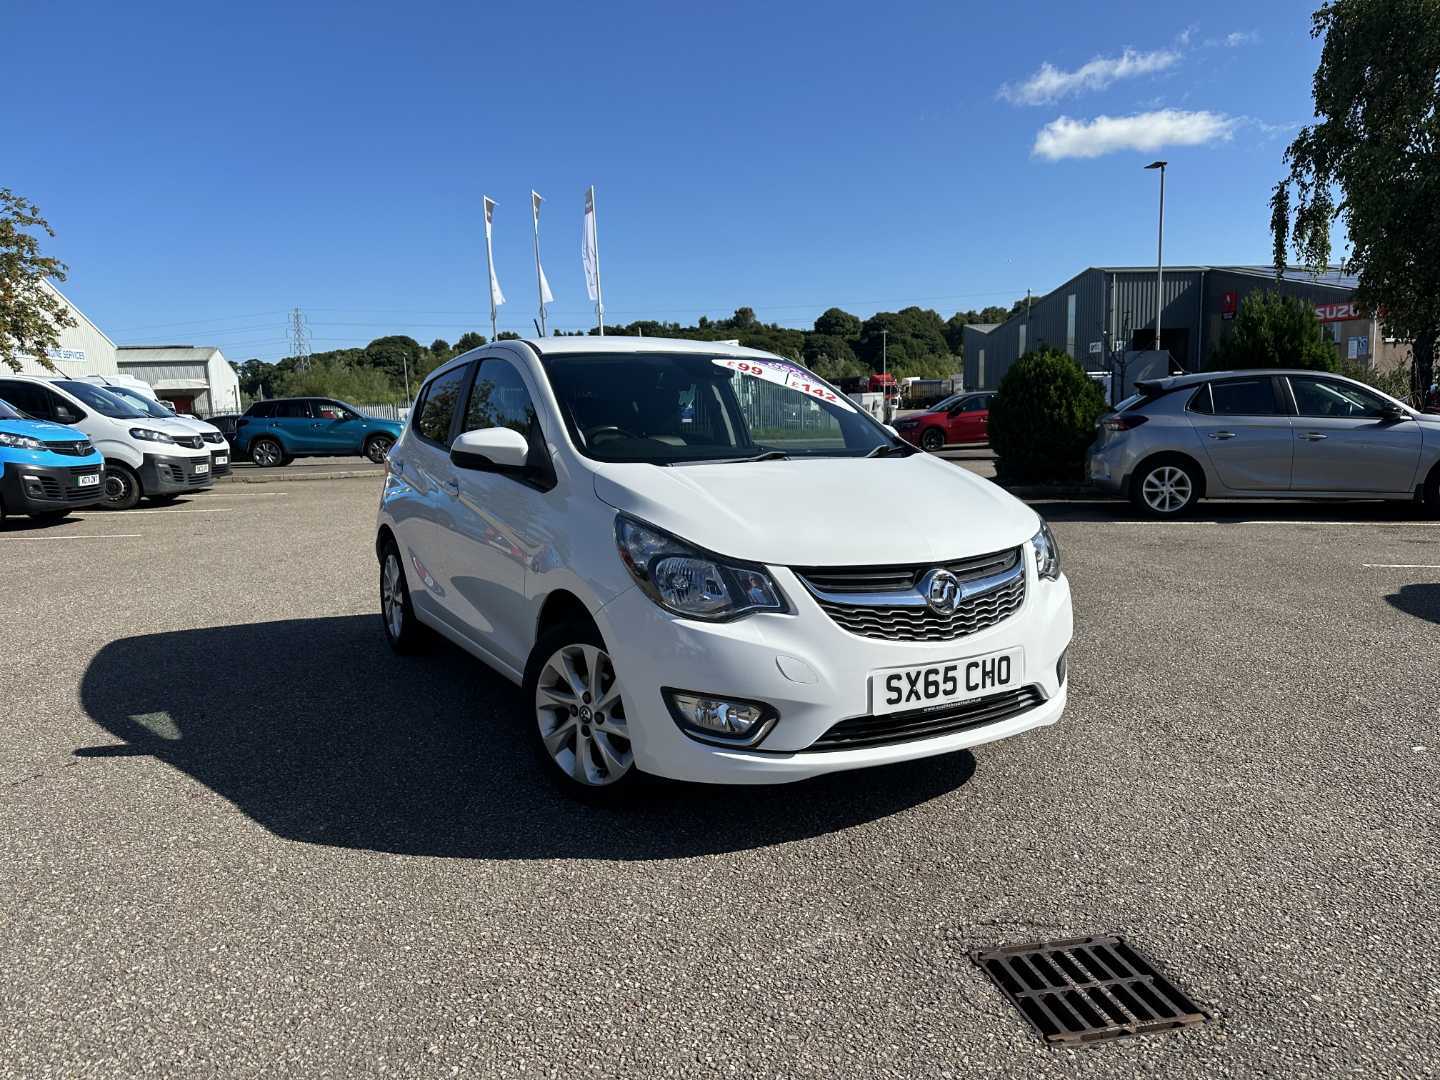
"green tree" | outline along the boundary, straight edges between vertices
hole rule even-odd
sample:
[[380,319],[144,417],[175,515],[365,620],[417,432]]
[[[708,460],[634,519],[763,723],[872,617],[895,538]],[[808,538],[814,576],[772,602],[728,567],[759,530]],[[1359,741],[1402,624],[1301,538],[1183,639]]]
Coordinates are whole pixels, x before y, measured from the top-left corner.
[[6,188],[0,188],[0,362],[17,373],[22,369],[21,356],[32,356],[49,371],[57,370],[48,357],[49,351],[59,348],[59,331],[76,325],[75,319],[58,295],[43,286],[47,278],[65,281],[67,267],[57,259],[41,254],[39,240],[29,230],[35,229],[52,238],[56,235],[34,204]]
[[1101,390],[1066,353],[1046,347],[1017,359],[1002,379],[989,410],[989,439],[998,459],[997,468],[1003,479],[1020,481],[1069,481],[1081,479],[1086,450],[1095,437],[1095,424],[1107,408]]
[[437,338],[430,345],[430,352],[436,356],[443,356],[448,354],[450,349],[449,343],[443,339]]
[[814,321],[814,330],[816,334],[831,336],[853,343],[859,339],[861,330],[861,320],[856,316],[832,306]]
[[[1389,331],[1412,341],[1411,399],[1420,401],[1434,377],[1436,343],[1440,336],[1440,108],[1440,4],[1434,0],[1331,0],[1312,15],[1312,37],[1325,39],[1312,85],[1316,123],[1303,127],[1285,151],[1289,172],[1272,200],[1278,274],[1284,274],[1285,227],[1303,262],[1325,266],[1331,259],[1330,229],[1336,220],[1344,223],[1350,244],[1346,265],[1359,276],[1358,300],[1382,314]],[[1293,214],[1287,188],[1295,189]]]
[[867,374],[847,340],[837,335],[818,333],[806,334],[803,346],[803,362],[815,373],[832,382],[845,378],[855,377]]
[[511,340],[521,340],[521,335],[512,331],[501,331],[496,336],[496,341]]
[[466,332],[460,336],[455,345],[456,354],[461,353],[486,345],[488,339],[483,335],[476,332]]
[[423,348],[414,339],[404,335],[393,335],[375,339],[364,348],[361,364],[380,370],[396,385],[402,385],[407,376],[413,380],[422,368]]
[[243,396],[252,399],[260,398],[268,393],[273,396],[277,370],[275,365],[256,358],[252,358],[242,362],[231,364],[235,369],[239,383],[239,388]]
[[912,306],[897,312],[879,312],[863,323],[856,351],[861,360],[874,372],[882,369],[882,355],[888,357],[889,370],[918,374],[917,370],[906,370],[923,366],[937,370],[954,367],[946,337],[944,322],[936,311]]
[[284,396],[323,396],[336,398],[355,404],[404,404],[404,395],[395,381],[379,368],[350,364],[337,360],[326,360],[317,362],[313,361],[303,370],[292,370],[283,375],[277,394]]
[[1340,367],[1337,348],[1324,340],[1322,329],[1311,304],[1299,298],[1287,296],[1271,289],[1253,293],[1245,297],[1228,333],[1212,346],[1208,365],[1211,370],[1289,367],[1334,371]]

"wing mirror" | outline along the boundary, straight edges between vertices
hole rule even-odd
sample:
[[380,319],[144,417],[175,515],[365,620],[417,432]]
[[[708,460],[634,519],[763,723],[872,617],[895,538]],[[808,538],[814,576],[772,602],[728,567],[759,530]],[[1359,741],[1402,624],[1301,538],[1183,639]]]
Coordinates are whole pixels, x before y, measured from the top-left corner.
[[510,428],[492,427],[464,432],[453,441],[450,453],[451,460],[457,467],[480,470],[499,468],[521,468],[526,464],[529,454],[529,444],[524,436]]
[[1380,409],[1380,414],[1382,418],[1388,421],[1396,421],[1407,419],[1409,414],[1399,406],[1387,403]]

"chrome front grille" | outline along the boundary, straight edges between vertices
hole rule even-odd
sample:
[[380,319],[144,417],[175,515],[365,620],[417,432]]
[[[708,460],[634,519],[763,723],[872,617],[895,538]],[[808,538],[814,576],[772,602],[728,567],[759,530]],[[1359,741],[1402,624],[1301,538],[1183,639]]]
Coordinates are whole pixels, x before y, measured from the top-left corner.
[[44,443],[45,448],[51,452],[67,456],[87,456],[94,450],[92,445],[87,439],[78,441],[60,441]]
[[193,449],[199,449],[203,447],[204,441],[199,434],[191,436],[173,436],[173,441],[178,445]]
[[213,432],[204,432],[200,434],[204,441],[213,444],[222,444],[226,442],[225,436],[219,431]]
[[[1026,587],[1022,549],[1018,547],[979,557],[935,565],[805,569],[795,571],[822,609],[838,626],[858,636],[893,641],[947,641],[965,637],[995,625],[1014,614],[1024,603]],[[952,611],[943,613],[931,607],[919,587],[928,574],[941,568],[950,572],[961,584],[961,596]]]

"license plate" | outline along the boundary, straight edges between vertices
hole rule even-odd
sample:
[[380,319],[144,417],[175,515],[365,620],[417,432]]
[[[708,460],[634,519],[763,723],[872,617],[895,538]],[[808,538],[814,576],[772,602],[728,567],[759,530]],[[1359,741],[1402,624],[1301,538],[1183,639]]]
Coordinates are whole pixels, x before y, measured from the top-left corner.
[[1024,678],[1024,657],[1022,648],[1017,647],[983,655],[923,665],[886,669],[872,673],[870,677],[870,712],[875,715],[919,709],[957,702],[1001,692],[1022,685]]
[[210,471],[210,467],[209,463],[199,463],[194,466],[194,473],[197,475],[205,474]]
[[214,458],[214,464],[219,465],[224,465],[228,463],[228,456],[224,455],[219,455]]
[[81,475],[77,477],[77,486],[82,487],[98,486],[100,479],[98,474],[93,474],[89,475]]

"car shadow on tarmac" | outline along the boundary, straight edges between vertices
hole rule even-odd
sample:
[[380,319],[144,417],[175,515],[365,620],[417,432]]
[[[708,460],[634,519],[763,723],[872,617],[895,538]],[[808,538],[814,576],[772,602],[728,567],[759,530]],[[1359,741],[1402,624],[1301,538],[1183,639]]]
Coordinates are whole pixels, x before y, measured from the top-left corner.
[[1402,585],[1397,591],[1386,596],[1386,602],[1400,611],[1420,619],[1434,623],[1440,623],[1440,584],[1428,583],[1417,583]]
[[277,836],[303,842],[417,855],[496,858],[668,859],[755,848],[825,834],[902,811],[959,788],[972,776],[976,763],[968,752],[773,787],[745,788],[657,783],[631,804],[616,808],[587,808],[557,791],[527,741],[527,712],[518,689],[448,643],[438,642],[426,656],[401,658],[389,652],[376,614],[225,626],[131,637],[110,643],[91,660],[81,684],[81,701],[93,720],[124,743],[78,748],[79,758],[150,755],[199,780]]

